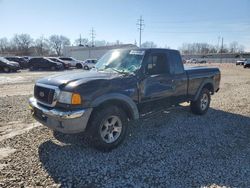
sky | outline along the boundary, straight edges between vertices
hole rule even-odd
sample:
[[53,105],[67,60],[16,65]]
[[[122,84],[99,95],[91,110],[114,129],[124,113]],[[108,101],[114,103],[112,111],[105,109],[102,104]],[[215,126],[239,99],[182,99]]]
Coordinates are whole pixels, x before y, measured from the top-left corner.
[[80,36],[90,39],[90,31],[93,26],[96,34],[96,40],[105,40],[111,42],[118,40],[124,43],[130,43],[139,42],[139,33],[136,23],[141,15],[145,24],[142,34],[142,42],[148,41],[152,41],[160,47],[168,47],[176,49],[184,43],[205,42],[217,46],[222,37],[226,45],[234,41],[245,46],[245,50],[250,51],[250,0],[150,0],[0,0],[0,38],[4,37],[11,38],[15,34],[25,33],[30,34],[33,38],[37,38],[41,36],[47,37],[53,34],[64,35],[71,39],[71,43]]

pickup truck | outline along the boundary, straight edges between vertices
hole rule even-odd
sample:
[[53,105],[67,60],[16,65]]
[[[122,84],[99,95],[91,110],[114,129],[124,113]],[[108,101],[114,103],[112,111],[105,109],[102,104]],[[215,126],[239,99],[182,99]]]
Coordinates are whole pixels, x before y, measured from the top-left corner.
[[219,68],[195,67],[184,68],[180,54],[177,50],[163,49],[145,49],[137,48],[135,49],[118,49],[107,52],[96,64],[95,68],[89,71],[85,71],[65,73],[40,79],[35,83],[34,96],[29,101],[33,117],[44,125],[55,131],[66,133],[77,133],[86,131],[92,140],[91,142],[96,148],[104,150],[111,150],[120,144],[124,139],[129,121],[139,119],[144,114],[160,107],[166,107],[185,102],[190,102],[191,110],[194,114],[202,115],[206,113],[210,104],[210,96],[219,90],[221,76]]

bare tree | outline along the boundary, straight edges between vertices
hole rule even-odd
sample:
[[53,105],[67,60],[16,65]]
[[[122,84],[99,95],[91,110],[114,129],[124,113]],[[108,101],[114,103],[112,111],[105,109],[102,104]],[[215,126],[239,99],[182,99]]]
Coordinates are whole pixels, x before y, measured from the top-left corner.
[[[108,43],[104,40],[96,40],[95,42],[95,46],[106,46],[107,44]],[[117,46],[117,41],[113,44],[116,44]]]
[[158,46],[152,41],[147,41],[141,44],[142,49],[143,48],[154,48]]
[[50,52],[49,43],[48,39],[47,39],[42,36],[40,38],[36,39],[34,46],[36,54],[41,56],[48,55],[49,55]]
[[0,38],[0,52],[5,52],[7,49],[9,45],[8,40],[8,39],[4,37],[5,38]]
[[[187,55],[188,54],[194,54],[205,55],[209,53],[214,53],[218,52],[217,50],[217,46],[206,43],[184,43],[179,49],[182,53],[183,54]],[[221,53],[221,49],[223,53],[227,53],[228,51],[227,47],[226,46],[225,44],[222,50],[221,48],[219,52]]]
[[238,50],[238,52],[243,53],[245,50],[245,46],[243,45],[239,45]]
[[49,39],[51,47],[56,53],[58,56],[62,55],[62,50],[64,46],[69,45],[70,45],[70,41],[69,38],[66,37],[61,35],[51,35]]
[[89,41],[87,38],[79,38],[75,40],[74,44],[78,46],[84,46],[88,45]]
[[235,53],[239,51],[239,46],[238,42],[234,41],[230,43],[229,46],[229,50],[231,53]]
[[33,42],[33,40],[30,36],[29,34],[17,34],[13,37],[12,42],[12,44],[14,44],[21,55],[29,55],[29,49],[31,46]]

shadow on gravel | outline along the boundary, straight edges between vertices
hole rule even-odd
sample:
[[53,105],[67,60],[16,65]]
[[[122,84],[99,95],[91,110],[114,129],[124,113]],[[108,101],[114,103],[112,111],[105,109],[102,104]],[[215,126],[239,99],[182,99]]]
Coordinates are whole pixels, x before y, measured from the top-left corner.
[[83,138],[79,135],[67,135],[57,134],[54,136],[65,144],[57,144],[50,140],[41,144],[39,148],[39,157],[44,169],[46,170],[56,183],[60,183],[64,187],[94,187],[98,186],[105,187],[192,187],[215,185],[234,187],[250,187],[250,118],[240,115],[226,112],[214,109],[210,109],[206,115],[202,116],[196,116],[190,113],[187,107],[180,107],[169,112],[160,113],[155,117],[131,123],[127,138],[121,146],[109,153],[103,153],[96,150],[85,144],[82,145]]

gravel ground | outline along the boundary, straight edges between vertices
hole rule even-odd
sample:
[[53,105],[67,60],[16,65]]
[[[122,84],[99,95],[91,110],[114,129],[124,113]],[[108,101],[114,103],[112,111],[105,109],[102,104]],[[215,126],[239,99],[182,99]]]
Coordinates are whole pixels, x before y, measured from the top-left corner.
[[[220,65],[222,76],[221,91],[212,97],[211,108],[205,116],[198,116],[191,114],[188,106],[184,105],[157,113],[145,119],[130,123],[128,134],[127,138],[121,146],[109,153],[102,153],[89,146],[88,141],[84,139],[84,135],[64,135],[58,134],[54,136],[51,131],[42,126],[37,127],[26,133],[0,142],[0,148],[13,148],[15,152],[4,158],[0,159],[0,163],[4,165],[0,173],[0,187],[99,187],[250,187],[250,100],[249,96],[250,86],[250,70],[228,65]],[[17,109],[24,109],[25,102],[16,103],[15,115],[19,116]],[[3,104],[7,105],[8,98],[0,98],[1,109]],[[0,121],[13,121],[12,116],[8,118]],[[1,117],[5,112],[1,111]]]
[[28,98],[32,95],[20,95],[18,96],[10,96],[0,97],[0,127],[4,125],[9,122],[16,121],[18,120],[24,122],[29,123],[33,121],[33,119],[30,115],[30,111],[28,108]]

